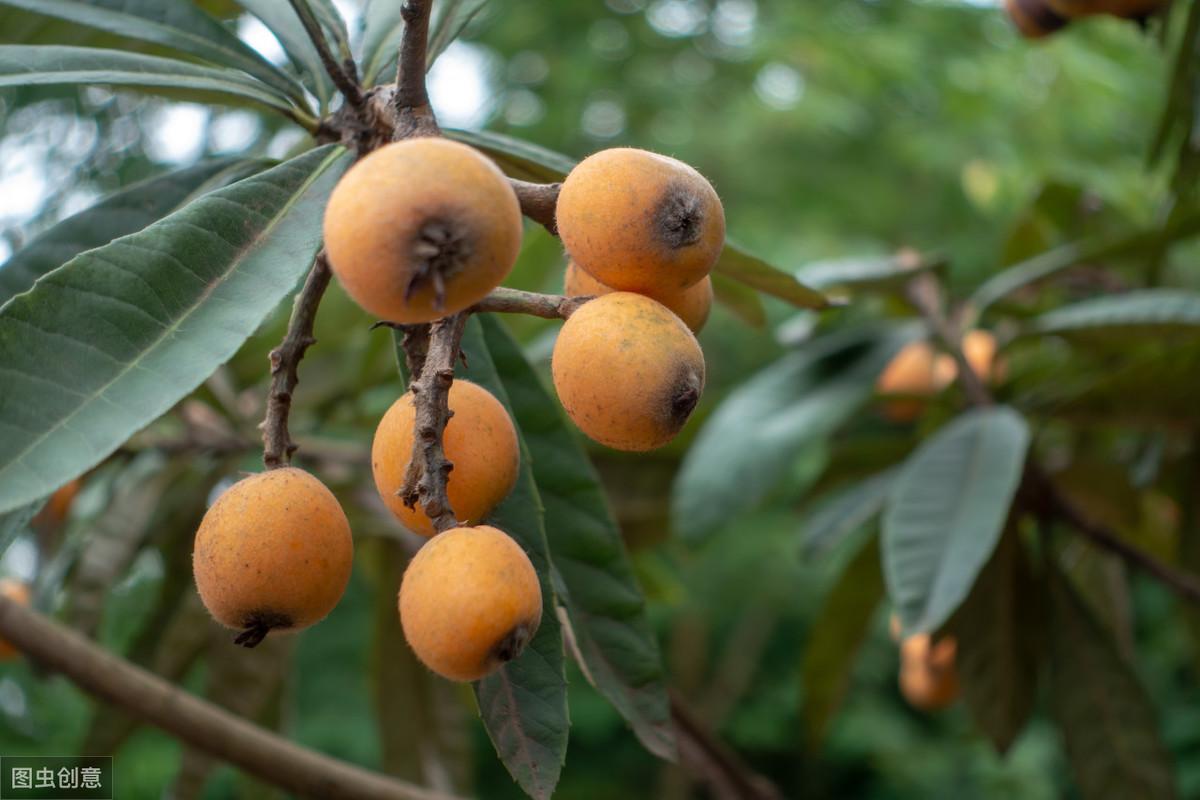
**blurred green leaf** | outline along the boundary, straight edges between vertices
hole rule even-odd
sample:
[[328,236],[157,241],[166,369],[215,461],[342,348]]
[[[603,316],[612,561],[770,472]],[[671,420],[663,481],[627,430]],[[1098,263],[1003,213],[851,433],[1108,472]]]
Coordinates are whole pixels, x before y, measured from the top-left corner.
[[545,509],[547,538],[554,566],[567,591],[561,593],[587,677],[629,723],[648,751],[668,760],[676,756],[661,654],[622,537],[594,468],[555,399],[547,391],[512,336],[489,314],[480,319],[490,353],[506,390],[516,422],[529,448],[535,481]]
[[1149,699],[1129,664],[1119,656],[1111,641],[1063,576],[1052,569],[1050,585],[1050,694],[1052,711],[1062,731],[1068,759],[1082,797],[1091,800],[1143,797],[1171,799],[1177,795],[1171,759],[1162,741]]
[[29,531],[30,522],[44,504],[46,498],[40,498],[30,502],[0,513],[0,556],[2,556],[15,539]]
[[362,32],[359,61],[363,85],[368,87],[392,80],[395,75],[383,75],[385,69],[394,65],[405,25],[401,12],[405,0],[368,0],[362,18]]
[[819,292],[805,285],[789,274],[750,254],[733,243],[728,241],[714,268],[715,272],[723,274],[766,294],[774,296],[800,308],[823,309],[831,306],[829,299]]
[[0,50],[0,87],[62,84],[87,85],[134,86],[149,89],[166,89],[198,93],[199,98],[247,100],[291,116],[296,112],[286,95],[236,70],[206,66],[169,58],[93,48],[49,45],[1,45]]
[[817,500],[801,521],[799,528],[802,538],[802,554],[807,558],[819,556],[834,548],[849,535],[860,529],[881,512],[888,494],[899,472],[899,467],[892,467],[846,486],[840,487]]
[[807,743],[814,749],[823,741],[827,729],[845,697],[857,654],[870,629],[870,624],[885,593],[877,536],[865,542],[846,567],[825,599],[817,615],[815,627],[810,632],[801,667],[801,681],[804,699],[803,714]]
[[1009,508],[1021,477],[1030,436],[1026,421],[1012,409],[1004,406],[967,411],[924,442],[906,461],[890,491],[883,517],[883,563],[890,597],[907,634],[936,631],[968,595],[980,571],[993,552],[1009,513]]
[[1031,324],[1031,331],[1043,334],[1107,335],[1119,336],[1123,342],[1135,336],[1155,337],[1179,333],[1200,336],[1200,293],[1178,289],[1146,289],[1118,295],[1102,296],[1061,307],[1040,316]]
[[1014,530],[1005,533],[966,599],[950,621],[950,630],[957,639],[957,665],[966,704],[977,724],[1001,754],[1006,754],[1034,711],[1037,681],[1042,651],[1041,599]]
[[140,230],[189,200],[197,191],[239,179],[265,166],[267,161],[226,158],[206,161],[152,178],[125,188],[103,199],[91,207],[56,224],[11,256],[0,268],[0,307],[13,296],[31,288],[37,279],[84,251],[106,244],[114,239]]
[[753,327],[760,328],[766,324],[767,316],[761,297],[756,291],[722,274],[717,273],[711,275],[715,300],[728,309],[736,316]]
[[488,0],[444,0],[434,5],[429,35],[427,58],[427,69],[461,33],[470,22],[487,4]]
[[281,0],[236,0],[239,4],[256,17],[274,34],[292,62],[305,80],[305,85],[312,89],[322,108],[326,108],[334,94],[333,84],[321,61],[316,49],[290,4]]
[[0,365],[7,376],[6,390],[0,397],[0,510],[8,510],[43,495],[100,461],[134,433],[191,391],[236,351],[303,275],[320,245],[320,219],[328,193],[351,160],[341,147],[326,146],[203,197],[140,232],[79,255],[0,309]]
[[900,284],[922,270],[935,266],[935,262],[927,261],[912,250],[891,255],[837,259],[809,263],[798,268],[795,273],[796,278],[806,285],[818,290],[836,287],[878,288]]
[[691,543],[699,543],[729,521],[757,505],[787,474],[788,466],[805,447],[831,434],[857,411],[870,396],[875,378],[907,337],[896,331],[859,330],[822,338],[778,360],[735,389],[712,414],[687,453],[672,491],[672,510],[675,530]]
[[[569,725],[566,690],[562,627],[558,621],[556,597],[551,581],[552,568],[545,532],[542,502],[532,474],[530,452],[521,439],[521,467],[516,487],[486,521],[514,537],[525,549],[539,575],[543,598],[543,612],[539,628],[522,655],[474,685],[484,724],[504,765],[526,793],[537,800],[547,800],[555,791],[566,755]],[[491,391],[512,413],[512,405],[491,356],[478,319],[470,319],[462,342],[468,366],[462,375]]]
[[188,0],[29,0],[0,0],[0,4],[26,10],[130,38],[163,46],[201,58],[214,64],[244,71],[288,97],[302,109],[306,103],[303,88],[291,77],[273,65],[222,25]]

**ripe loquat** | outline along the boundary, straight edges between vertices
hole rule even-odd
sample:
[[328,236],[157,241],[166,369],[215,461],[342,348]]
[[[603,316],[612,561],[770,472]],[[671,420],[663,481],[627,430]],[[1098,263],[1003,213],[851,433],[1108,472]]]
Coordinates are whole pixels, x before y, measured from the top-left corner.
[[243,630],[236,642],[254,647],[269,631],[305,628],[325,617],[341,598],[352,571],[353,545],[349,524],[337,499],[319,480],[303,470],[287,467],[245,477],[222,494],[205,514],[196,536],[193,559],[194,576],[201,599],[214,618],[227,627]]
[[552,357],[552,378],[562,405],[578,427],[591,439],[619,450],[646,451],[665,445],[679,432],[697,404],[704,385],[705,369],[703,354],[695,338],[683,322],[660,303],[642,295],[628,292],[613,292],[587,302],[571,315],[558,334]]
[[725,222],[722,204],[711,184],[695,169],[677,160],[638,149],[616,148],[601,151],[580,162],[565,179],[557,202],[556,219],[559,233],[571,259],[603,284],[617,290],[664,297],[701,281],[715,264],[724,244]]
[[897,422],[906,422],[915,419],[924,408],[924,399],[932,396],[941,391],[954,380],[957,370],[952,357],[937,353],[929,342],[921,340],[908,343],[894,356],[877,380],[876,391],[882,395],[898,395],[896,399],[889,399],[883,406],[884,415]]
[[[708,319],[713,300],[713,290],[711,278],[706,275],[702,280],[684,289],[665,293],[644,293],[661,303],[678,316],[694,333],[698,333]],[[568,261],[564,281],[564,293],[571,297],[608,294],[616,290],[594,278],[591,274]]]
[[[454,466],[447,478],[447,495],[456,517],[464,524],[479,523],[509,494],[516,482],[519,470],[520,454],[516,430],[504,406],[487,390],[469,381],[455,379],[448,393],[448,407],[452,414],[443,434],[443,446],[446,457]],[[389,509],[410,531],[429,537],[436,533],[433,523],[420,507],[408,508],[397,493],[403,485],[411,459],[416,414],[413,394],[409,392],[400,397],[383,416],[377,428],[372,447],[372,468],[377,490]]]
[[325,246],[330,265],[347,292],[366,310],[385,320],[409,324],[427,322],[461,311],[484,297],[508,275],[518,255],[522,234],[522,220],[518,200],[507,178],[491,161],[467,145],[440,138],[416,138],[390,144],[369,154],[348,171],[332,193],[324,217]]
[[452,528],[428,541],[411,561],[403,577],[399,595],[399,612],[405,637],[419,659],[435,673],[455,681],[476,681],[518,656],[533,637],[541,621],[542,597],[537,573],[522,547],[504,532],[489,526]]

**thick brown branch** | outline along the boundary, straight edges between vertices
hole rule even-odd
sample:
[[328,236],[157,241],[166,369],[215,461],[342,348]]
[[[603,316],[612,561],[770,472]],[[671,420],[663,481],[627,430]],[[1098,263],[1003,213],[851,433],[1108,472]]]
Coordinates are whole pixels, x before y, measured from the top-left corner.
[[[436,530],[441,531],[454,527],[457,523],[446,492],[447,478],[454,465],[446,458],[443,446],[443,433],[452,413],[448,407],[448,394],[454,378],[454,367],[459,355],[460,345],[467,318],[466,313],[459,313],[431,323],[427,348],[419,374],[414,374],[410,389],[414,394],[415,415],[413,448],[404,484],[398,492],[404,503],[412,509],[418,504],[433,523]],[[410,364],[419,360],[409,352]]]
[[556,217],[556,205],[562,183],[542,184],[528,182],[516,179],[509,179],[520,202],[521,212],[527,217],[541,224],[553,235],[557,236]]
[[498,287],[468,311],[473,312],[521,313],[547,319],[566,319],[577,309],[592,298],[592,296],[570,297],[530,292],[502,287]]
[[357,109],[362,108],[364,101],[364,95],[358,83],[352,61],[347,65],[340,64],[331,53],[319,24],[307,3],[300,0],[288,0],[302,24],[331,80],[349,105]]
[[[1117,534],[1083,514],[1063,495],[1032,458],[1026,465],[1024,479],[1038,511],[1044,518],[1060,520],[1094,545],[1119,557],[1127,563],[1157,579],[1178,595],[1192,602],[1200,603],[1200,578],[1174,568],[1130,544]],[[957,379],[972,406],[985,407],[995,402],[980,377],[970,367],[961,347],[962,332],[946,318],[942,310],[940,285],[931,273],[923,273],[908,283],[907,292],[910,302],[922,315],[944,348],[954,357],[958,367]]]
[[427,62],[427,46],[431,8],[433,0],[408,0],[400,11],[406,24],[399,51],[397,67],[396,90],[392,97],[397,117],[393,139],[397,140],[419,136],[435,136],[439,134],[439,129],[430,104],[425,81]]
[[299,796],[354,800],[452,800],[449,796],[380,775],[302,747],[196,697],[166,681],[107,652],[84,637],[0,595],[0,636],[46,669],[63,674],[83,690],[163,730],[187,744],[226,761],[267,782]]
[[288,423],[293,393],[298,382],[298,365],[308,347],[315,342],[313,334],[316,313],[321,299],[331,279],[331,272],[323,250],[316,258],[302,289],[296,297],[286,334],[280,345],[270,352],[271,378],[265,419],[260,426],[263,432],[264,465],[269,469],[287,466],[297,446],[291,438]]

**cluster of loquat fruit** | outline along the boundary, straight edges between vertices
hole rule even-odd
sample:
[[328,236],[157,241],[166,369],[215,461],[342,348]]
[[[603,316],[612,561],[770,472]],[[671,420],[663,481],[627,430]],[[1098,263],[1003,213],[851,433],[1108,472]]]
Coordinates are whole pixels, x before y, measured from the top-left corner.
[[[577,165],[561,186],[554,216],[567,256],[566,295],[588,299],[567,317],[551,357],[553,384],[568,415],[589,438],[618,450],[645,451],[665,445],[679,432],[699,400],[705,377],[704,357],[694,334],[705,322],[713,299],[709,274],[725,242],[723,205],[709,182],[685,163],[641,150],[620,148],[598,152]],[[399,611],[404,634],[416,654],[432,671],[455,681],[477,680],[519,654],[541,623],[542,599],[537,573],[524,550],[508,533],[481,523],[513,489],[521,462],[518,434],[503,404],[482,386],[456,379],[447,393],[450,417],[443,434],[444,453],[453,466],[445,488],[458,525],[441,533],[417,503],[408,506],[400,494],[412,458],[417,412],[412,390],[397,399],[379,421],[370,452],[374,481],[384,504],[406,528],[429,539],[411,560],[399,589]],[[325,249],[331,268],[349,295],[365,310],[387,321],[406,325],[430,322],[470,309],[503,281],[516,262],[524,229],[519,201],[508,179],[489,159],[467,145],[440,138],[415,138],[386,145],[364,157],[342,178],[329,199],[324,221]],[[350,579],[353,547],[349,524],[336,498],[318,479],[298,468],[284,467],[246,477],[225,491],[208,510],[196,535],[193,564],[199,595],[216,620],[241,632],[236,641],[252,647],[271,630],[301,629],[328,615]]]
[[1033,39],[1044,38],[1062,29],[1075,20],[1093,16],[1110,16],[1142,22],[1168,4],[1169,0],[1005,0],[1006,11],[1018,30],[1024,37]]
[[[958,367],[953,357],[945,353],[939,353],[927,339],[907,343],[891,360],[877,379],[875,392],[886,397],[882,409],[884,416],[896,422],[911,422],[921,414],[928,400],[948,387],[958,376]],[[983,383],[1002,380],[1006,371],[1005,362],[997,358],[997,342],[994,335],[987,330],[976,329],[966,332],[961,341],[961,349],[967,363]]]

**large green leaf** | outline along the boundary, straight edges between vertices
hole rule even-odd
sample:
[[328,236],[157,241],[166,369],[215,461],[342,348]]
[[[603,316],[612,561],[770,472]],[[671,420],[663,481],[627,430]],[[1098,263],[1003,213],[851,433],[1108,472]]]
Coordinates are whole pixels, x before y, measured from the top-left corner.
[[306,85],[311,88],[322,109],[327,107],[334,93],[333,83],[320,59],[316,49],[295,12],[286,0],[237,0],[239,4],[262,22],[276,37],[293,64],[303,77]]
[[1037,591],[1014,530],[1003,536],[991,559],[981,572],[971,592],[951,620],[950,626],[958,642],[958,669],[966,703],[978,725],[1001,754],[1006,753],[1032,714],[1035,703],[1042,631]]
[[860,549],[844,570],[824,601],[815,626],[810,633],[801,668],[801,679],[804,700],[803,715],[807,742],[814,747],[822,741],[829,724],[843,700],[848,687],[855,659],[884,593],[878,543],[873,536]]
[[385,69],[393,68],[405,25],[401,12],[405,0],[368,0],[362,19],[362,31],[359,60],[363,85],[372,86],[384,81],[393,79],[395,75],[384,75]]
[[1037,318],[1031,326],[1032,332],[1081,335],[1113,335],[1125,340],[1134,335],[1153,337],[1169,334],[1200,335],[1200,293],[1179,289],[1147,289],[1118,295],[1102,296],[1058,308]]
[[807,446],[831,434],[870,397],[875,378],[905,339],[899,332],[857,331],[822,338],[770,365],[731,393],[707,422],[686,455],[671,494],[675,530],[691,542],[700,542],[727,522],[757,505],[784,478],[792,461]]
[[799,527],[803,541],[802,552],[805,557],[813,557],[829,551],[849,535],[860,529],[883,510],[884,503],[898,472],[898,467],[892,467],[841,488],[820,499],[804,517]]
[[1151,704],[1130,665],[1119,655],[1105,631],[1093,617],[1064,576],[1052,570],[1050,615],[1051,709],[1062,731],[1067,755],[1082,797],[1086,800],[1123,800],[1127,798],[1153,798],[1167,800],[1177,796],[1170,757],[1161,739]]
[[0,308],[0,368],[6,385],[0,399],[0,512],[44,495],[103,459],[132,434],[185,396],[234,353],[307,270],[320,243],[320,220],[328,194],[351,159],[340,147],[326,146],[202,197],[142,231],[76,257]]
[[533,473],[545,510],[546,528],[551,557],[565,589],[558,598],[564,603],[586,675],[628,722],[641,742],[657,756],[673,759],[675,746],[661,656],[625,546],[595,470],[578,438],[569,426],[557,402],[546,389],[516,342],[498,320],[486,315],[481,321],[489,350],[506,389],[514,417],[530,450]]
[[905,463],[890,492],[883,517],[883,560],[889,595],[907,634],[937,630],[965,599],[978,574],[991,555],[1000,536],[1021,476],[1029,440],[1028,426],[1020,415],[1004,406],[968,411],[924,442]]
[[715,300],[728,309],[736,316],[753,327],[762,328],[767,322],[766,311],[760,295],[753,289],[722,274],[718,273],[711,276]]
[[[552,568],[545,532],[542,502],[532,473],[530,453],[522,438],[521,467],[516,487],[487,521],[511,535],[524,547],[539,575],[543,597],[543,611],[540,627],[522,655],[475,684],[475,690],[485,727],[506,768],[526,793],[537,800],[549,799],[557,784],[566,755],[569,725],[562,630],[557,614],[557,603],[551,580]],[[463,351],[469,366],[463,376],[490,390],[512,413],[512,406],[482,334],[478,319],[471,319],[463,340]]]
[[909,251],[885,256],[847,258],[814,262],[802,266],[796,272],[796,277],[806,285],[821,290],[836,287],[849,287],[872,288],[885,287],[903,283],[919,272],[934,266],[935,262],[925,260],[914,252]]
[[84,251],[107,243],[118,237],[138,231],[181,205],[198,191],[238,179],[265,166],[265,161],[226,158],[207,161],[149,179],[120,190],[87,209],[58,223],[34,239],[0,266],[0,307],[13,296],[31,288],[37,279]]
[[0,87],[61,84],[129,86],[194,93],[201,98],[214,97],[228,101],[250,101],[292,116],[296,113],[287,96],[237,70],[201,65],[174,59],[95,48],[45,45],[2,45],[0,49]]
[[[562,181],[577,162],[571,158],[523,141],[495,133],[449,130],[446,135],[471,145],[489,155],[506,174],[518,179],[544,182]],[[801,283],[793,276],[752,255],[731,241],[727,241],[724,249],[714,268],[714,275],[722,275],[766,294],[775,296],[801,308],[825,309],[831,305],[825,296]]]
[[306,104],[303,88],[291,77],[274,66],[222,25],[188,0],[37,0],[0,0],[1,4],[72,22],[125,37],[163,46],[195,56],[218,65],[241,70],[269,85],[302,107]]

